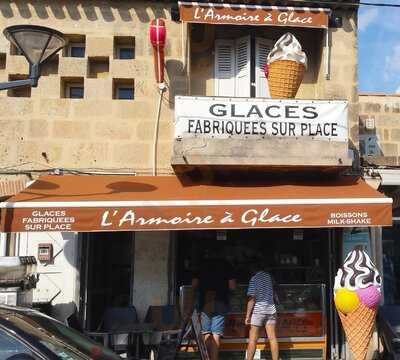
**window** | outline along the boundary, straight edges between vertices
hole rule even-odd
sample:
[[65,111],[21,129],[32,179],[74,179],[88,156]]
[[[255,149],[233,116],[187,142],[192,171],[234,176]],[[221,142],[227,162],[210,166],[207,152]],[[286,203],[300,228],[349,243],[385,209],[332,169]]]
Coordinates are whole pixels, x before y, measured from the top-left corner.
[[0,53],[0,70],[2,70],[6,69],[6,54],[4,53]]
[[[18,87],[11,89],[7,90],[7,96],[10,97],[27,97],[27,98],[31,97],[31,88],[30,86],[26,86],[24,87]],[[27,75],[10,74],[8,78],[10,82],[11,81],[24,80],[28,79]]]
[[61,98],[79,99],[83,99],[84,97],[84,78],[82,77],[61,77],[60,90],[60,94]]
[[125,60],[134,59],[135,57],[135,37],[129,36],[115,36],[114,39],[114,58],[117,59],[121,59]]
[[27,354],[31,355],[34,358],[36,358],[34,354],[22,343],[18,340],[13,337],[2,330],[0,330],[0,359],[7,359],[10,357],[18,355]]
[[8,90],[7,94],[9,98],[10,97],[23,97],[27,98],[31,97],[31,87],[27,86],[25,87],[20,87]]
[[134,48],[132,47],[118,47],[117,51],[118,57],[118,59],[134,59]]
[[88,71],[87,76],[89,78],[103,78],[108,77],[109,73],[109,57],[88,57],[88,62],[87,67]]
[[125,100],[133,100],[134,98],[134,80],[132,79],[114,79],[113,82],[113,97],[114,99]]
[[65,37],[67,38],[68,42],[67,46],[63,48],[63,56],[66,57],[70,57],[83,58],[85,57],[86,41],[86,36],[82,34],[66,34]]
[[15,45],[12,43],[10,43],[10,55],[23,55],[22,51]]
[[68,98],[77,99],[82,99],[84,96],[84,87],[79,84],[67,84],[67,90]]
[[133,88],[131,87],[118,86],[117,89],[117,97],[118,99],[131,100],[133,99]]
[[272,40],[261,38],[253,38],[249,36],[233,40],[216,40],[215,45],[215,96],[246,97],[270,97],[267,81],[265,77],[264,71],[268,54],[272,47]]
[[68,48],[68,52],[67,56],[72,57],[77,57],[81,58],[85,57],[85,44],[83,43],[69,43]]

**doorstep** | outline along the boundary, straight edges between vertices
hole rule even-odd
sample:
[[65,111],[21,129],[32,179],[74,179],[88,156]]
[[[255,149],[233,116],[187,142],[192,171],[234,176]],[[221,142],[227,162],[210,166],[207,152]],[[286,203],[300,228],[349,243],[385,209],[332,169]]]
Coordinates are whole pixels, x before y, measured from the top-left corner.
[[[298,349],[294,350],[280,350],[280,360],[320,360],[324,359],[323,355],[323,351],[319,349],[307,349],[301,350]],[[222,360],[241,360],[245,359],[245,351],[230,351],[226,350],[220,352],[219,359]],[[177,358],[178,359],[192,360],[196,360],[200,359],[200,355],[198,353],[188,352],[179,352]],[[271,360],[270,351],[261,351],[261,355],[259,360]],[[255,356],[253,360],[258,360]]]

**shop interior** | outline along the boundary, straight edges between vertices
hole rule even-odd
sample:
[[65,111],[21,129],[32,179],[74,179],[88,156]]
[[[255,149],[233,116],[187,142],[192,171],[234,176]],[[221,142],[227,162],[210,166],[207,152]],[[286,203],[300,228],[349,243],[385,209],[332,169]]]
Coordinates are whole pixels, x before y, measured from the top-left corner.
[[81,250],[82,257],[81,268],[81,300],[80,309],[84,309],[80,313],[82,323],[86,330],[93,331],[102,329],[107,321],[106,316],[114,316],[106,310],[112,307],[127,307],[131,304],[132,282],[134,251],[133,233],[129,232],[94,232],[92,233],[82,233]]
[[278,284],[327,284],[329,272],[328,230],[314,229],[251,229],[253,230],[191,231],[178,232],[178,258],[177,267],[178,286],[191,284],[191,275],[200,268],[203,261],[208,258],[223,259],[231,264],[235,270],[238,284],[247,284],[252,274],[254,262],[265,262],[265,268],[271,273]]
[[248,335],[248,330],[244,325],[244,316],[247,300],[246,292],[248,283],[255,270],[254,263],[265,263],[265,269],[271,273],[276,282],[280,303],[278,307],[280,322],[278,321],[278,338],[316,338],[328,340],[333,329],[330,322],[331,312],[329,305],[331,301],[332,272],[335,266],[333,262],[335,257],[331,257],[332,251],[339,253],[339,242],[331,241],[334,234],[332,229],[252,229],[244,230],[181,231],[177,233],[177,288],[181,309],[192,306],[190,298],[190,287],[192,275],[198,271],[204,261],[210,258],[223,260],[230,263],[235,270],[238,287],[231,295],[231,311],[228,315],[225,332],[225,338],[242,342]]
[[[342,236],[340,230],[311,228],[309,229],[271,229],[176,231],[173,235],[175,252],[171,270],[176,296],[172,303],[179,304],[182,313],[182,288],[190,289],[191,279],[207,259],[223,260],[230,263],[235,271],[238,287],[231,297],[231,308],[226,325],[226,339],[234,341],[245,342],[248,336],[248,330],[244,325],[244,314],[247,301],[246,291],[248,283],[255,270],[254,263],[265,263],[265,269],[271,273],[278,286],[280,321],[278,325],[278,337],[285,339],[318,339],[325,342],[329,354],[329,346],[325,341],[332,342],[337,335],[331,336],[336,326],[330,321],[332,317],[331,298],[333,274],[336,270],[334,260],[340,253],[341,242],[336,240]],[[115,233],[84,233],[82,241],[81,298],[82,322],[87,330],[96,331],[101,327],[108,306],[129,306],[131,299],[134,251],[133,232],[117,232]]]

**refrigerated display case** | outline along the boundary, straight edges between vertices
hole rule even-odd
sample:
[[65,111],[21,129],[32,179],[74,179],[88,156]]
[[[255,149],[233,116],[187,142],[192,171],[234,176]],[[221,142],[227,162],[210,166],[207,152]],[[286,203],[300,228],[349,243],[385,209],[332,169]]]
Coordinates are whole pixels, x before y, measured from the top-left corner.
[[[327,323],[325,293],[325,284],[281,284],[276,287],[279,298],[277,332],[281,350],[301,351],[314,352],[316,358],[326,358],[327,333]],[[224,336],[221,347],[224,350],[245,350],[247,341],[249,328],[244,322],[247,300],[247,285],[239,285],[230,297],[230,311],[227,315],[226,319]],[[190,286],[181,286],[180,291],[180,300],[181,313],[185,316],[191,314],[196,302],[196,297],[193,290]],[[265,332],[259,340],[258,349],[268,348]]]

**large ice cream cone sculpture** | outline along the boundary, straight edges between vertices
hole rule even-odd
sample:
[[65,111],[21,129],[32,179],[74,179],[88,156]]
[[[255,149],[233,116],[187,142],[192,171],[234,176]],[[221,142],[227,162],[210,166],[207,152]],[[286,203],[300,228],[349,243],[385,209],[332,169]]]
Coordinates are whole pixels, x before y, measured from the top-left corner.
[[300,44],[294,36],[290,33],[285,33],[276,43],[268,56],[267,63],[268,71],[267,75],[270,94],[272,98],[294,98],[296,95],[304,76],[307,65],[307,58]]
[[377,309],[381,296],[381,278],[378,271],[366,253],[361,250],[354,250],[349,253],[344,262],[343,267],[339,269],[335,278],[334,294],[335,296],[335,305],[342,323],[354,360],[365,360],[367,355],[368,349],[374,326]]
[[347,315],[343,314],[339,311],[339,315],[350,347],[355,360],[364,360],[366,357],[375,321],[376,310],[371,309],[361,303],[356,309]]

